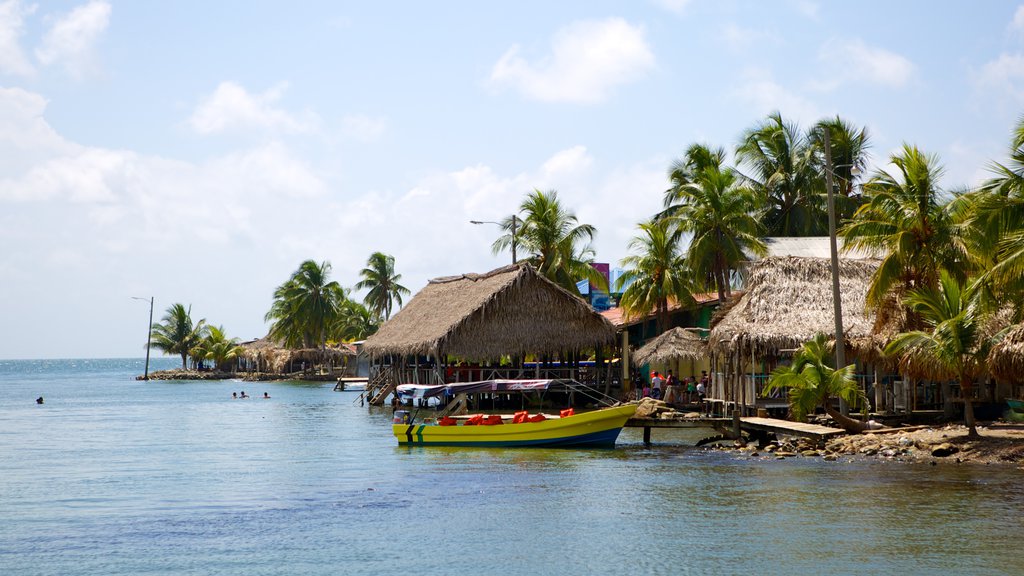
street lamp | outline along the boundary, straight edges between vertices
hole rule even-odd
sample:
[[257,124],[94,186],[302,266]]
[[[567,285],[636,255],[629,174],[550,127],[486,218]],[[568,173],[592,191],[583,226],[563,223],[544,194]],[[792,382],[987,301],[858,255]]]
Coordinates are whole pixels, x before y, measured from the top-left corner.
[[[517,264],[517,255],[516,250],[517,246],[516,237],[518,218],[514,213],[511,217],[511,241],[512,263]],[[470,223],[475,225],[488,224],[495,224],[504,227],[505,224],[493,221],[488,221],[470,220]]]
[[[150,305],[149,322],[147,334],[146,357],[144,375],[144,380],[148,381],[148,371],[150,356],[152,325],[153,309],[154,297],[151,296],[149,300]],[[144,301],[147,299],[140,297],[130,297],[133,299]]]

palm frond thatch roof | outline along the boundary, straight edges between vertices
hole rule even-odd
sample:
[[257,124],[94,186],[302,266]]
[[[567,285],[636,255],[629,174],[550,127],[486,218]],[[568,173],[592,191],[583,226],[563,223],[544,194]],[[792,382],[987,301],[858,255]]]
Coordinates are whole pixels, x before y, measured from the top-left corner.
[[[750,264],[746,290],[722,307],[723,315],[713,319],[714,324],[708,343],[711,351],[728,354],[740,349],[760,354],[777,355],[782,350],[797,348],[820,333],[829,334],[834,333],[834,319],[830,260],[826,258],[786,257],[770,257]],[[865,313],[865,296],[879,261],[868,259],[839,259],[839,272],[844,334],[847,340],[853,342],[870,335],[874,321],[873,313]]]
[[1018,324],[1009,330],[995,346],[990,351],[987,364],[991,374],[1000,380],[1014,382],[1024,380],[1024,324]]
[[242,349],[242,357],[257,363],[269,372],[283,372],[293,362],[307,362],[313,365],[330,361],[337,362],[342,360],[346,357],[355,356],[356,353],[350,346],[343,344],[321,348],[289,349],[267,337],[239,344]]
[[431,280],[403,309],[366,340],[362,350],[373,358],[388,355],[427,355],[437,357],[448,355],[477,360],[493,360],[505,355],[541,354],[583,349],[613,343],[616,328],[579,298],[543,277],[526,263],[500,268],[484,274],[467,274]]
[[659,363],[666,363],[678,360],[696,360],[707,356],[707,348],[706,344],[697,331],[689,328],[676,327],[656,337],[635,352],[633,358],[636,364]]

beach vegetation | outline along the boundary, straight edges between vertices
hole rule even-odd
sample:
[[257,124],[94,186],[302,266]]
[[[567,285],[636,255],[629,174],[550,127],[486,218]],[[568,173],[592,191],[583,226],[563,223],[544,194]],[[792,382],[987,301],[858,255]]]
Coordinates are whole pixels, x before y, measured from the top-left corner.
[[[546,192],[536,189],[529,193],[520,206],[521,226],[517,228],[516,240],[527,255],[525,259],[543,276],[574,294],[579,294],[575,284],[581,279],[587,279],[600,290],[608,290],[608,280],[593,267],[595,253],[590,244],[596,233],[596,228],[589,224],[579,222],[575,214],[561,204],[556,190]],[[491,248],[498,249],[503,245],[500,238]]]
[[275,289],[271,308],[264,319],[271,322],[269,337],[289,348],[325,348],[329,329],[337,320],[347,296],[343,287],[337,282],[330,279],[331,264],[327,262],[318,263],[312,260],[305,260],[288,280]]
[[764,396],[786,390],[792,415],[800,421],[822,408],[839,426],[851,433],[858,433],[867,428],[865,424],[842,414],[833,407],[833,400],[842,399],[852,407],[866,405],[867,399],[856,383],[855,365],[851,364],[837,369],[829,364],[834,355],[827,334],[818,334],[795,353],[791,364],[777,367],[772,373],[763,391]]
[[182,303],[175,303],[168,307],[160,322],[153,324],[150,336],[150,345],[168,355],[180,355],[182,362],[182,369],[186,369],[188,365],[188,359],[191,352],[202,340],[206,326],[205,318],[193,323],[190,312],[192,307],[186,308]]
[[704,288],[717,290],[719,301],[723,302],[731,293],[731,277],[741,262],[748,260],[750,254],[764,256],[767,250],[760,236],[764,230],[760,222],[761,213],[758,195],[750,187],[745,186],[735,169],[723,165],[724,153],[721,149],[714,150],[702,145],[694,145],[689,148],[684,159],[674,164],[672,180],[678,184],[666,192],[664,203],[666,208],[662,215],[679,231],[690,235],[689,247],[686,254],[686,267]]
[[988,314],[981,300],[980,284],[964,282],[943,269],[937,286],[922,286],[909,292],[904,301],[920,319],[924,329],[905,332],[895,337],[886,347],[886,354],[899,356],[904,364],[929,365],[937,378],[955,378],[959,385],[964,404],[965,423],[972,438],[978,435],[972,401],[974,381],[984,370],[984,363],[991,347],[983,326]]
[[638,224],[639,234],[630,241],[629,248],[633,253],[622,259],[621,263],[625,270],[617,281],[615,289],[623,292],[619,303],[627,317],[643,316],[655,312],[657,331],[660,335],[669,328],[669,305],[672,301],[685,307],[694,303],[692,292],[693,286],[692,275],[682,252],[680,244],[681,230],[674,220],[662,219]]
[[192,358],[200,362],[207,360],[213,363],[215,370],[222,372],[228,372],[232,370],[232,365],[245,350],[239,345],[238,338],[228,338],[222,326],[216,326],[208,325],[204,331],[203,337],[190,354]]
[[385,321],[389,319],[396,304],[400,308],[403,303],[402,297],[410,294],[409,290],[400,284],[402,276],[395,272],[395,257],[380,252],[374,252],[369,258],[366,266],[359,272],[361,279],[355,286],[355,290],[368,290],[363,302],[377,319]]

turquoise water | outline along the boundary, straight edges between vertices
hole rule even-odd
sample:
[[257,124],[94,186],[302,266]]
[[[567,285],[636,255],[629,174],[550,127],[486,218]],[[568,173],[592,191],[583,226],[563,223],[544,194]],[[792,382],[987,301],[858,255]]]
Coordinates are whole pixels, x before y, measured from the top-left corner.
[[[136,382],[142,360],[0,361],[0,575],[205,574],[582,574],[1021,574],[1024,509],[1024,473],[1014,468],[826,462],[815,460],[756,461],[686,447],[699,436],[654,431],[655,447],[643,447],[640,430],[625,430],[615,451],[398,448],[390,434],[390,414],[358,406],[356,392],[333,392],[329,384],[214,382]],[[231,392],[243,390],[254,398],[232,401]],[[175,359],[158,359],[155,368],[174,367]]]

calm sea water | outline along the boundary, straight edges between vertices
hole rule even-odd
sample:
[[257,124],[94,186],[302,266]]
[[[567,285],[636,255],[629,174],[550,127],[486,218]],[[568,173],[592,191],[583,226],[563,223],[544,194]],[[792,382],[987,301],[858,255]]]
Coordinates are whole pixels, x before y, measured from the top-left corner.
[[[358,406],[355,392],[334,392],[329,384],[214,382],[136,382],[142,360],[68,360],[60,361],[0,361],[0,575],[217,574],[551,574],[1022,574],[1024,521],[1024,472],[1011,468],[822,462],[818,460],[755,461],[686,447],[700,436],[654,432],[655,447],[643,447],[639,430],[624,430],[618,449],[598,451],[398,448],[390,433],[390,414]],[[244,390],[254,398],[232,401],[231,392]],[[174,367],[174,359],[157,359],[156,368]]]

